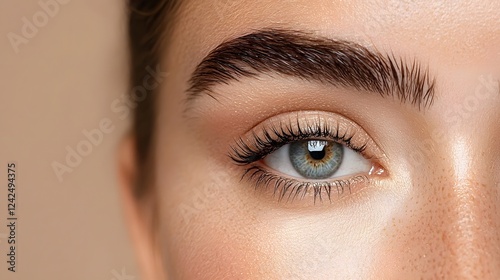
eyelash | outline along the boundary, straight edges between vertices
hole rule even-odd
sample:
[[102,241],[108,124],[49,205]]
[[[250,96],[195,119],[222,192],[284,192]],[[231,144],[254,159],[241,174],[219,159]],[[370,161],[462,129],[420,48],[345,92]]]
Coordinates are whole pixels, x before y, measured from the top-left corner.
[[[320,123],[301,125],[298,120],[294,131],[291,120],[288,124],[280,122],[278,127],[273,126],[268,129],[264,128],[261,136],[253,132],[250,146],[241,138],[237,140],[235,145],[231,147],[232,151],[229,155],[234,162],[239,165],[245,166],[261,160],[273,152],[285,145],[292,142],[317,138],[327,139],[342,144],[351,149],[370,159],[365,153],[367,143],[360,145],[355,145],[352,140],[356,133],[349,133],[348,129],[342,134],[338,124],[332,126],[327,123],[323,124]],[[287,178],[275,174],[255,164],[245,170],[242,179],[246,178],[255,183],[255,188],[263,187],[267,189],[274,182],[274,188],[273,195],[279,194],[278,201],[294,199],[297,197],[303,198],[309,191],[314,191],[314,203],[318,200],[323,201],[322,193],[325,192],[330,202],[331,200],[332,189],[336,190],[339,195],[343,194],[346,188],[351,192],[351,185],[359,183],[369,181],[368,175],[358,175],[344,180],[304,182],[295,179]]]

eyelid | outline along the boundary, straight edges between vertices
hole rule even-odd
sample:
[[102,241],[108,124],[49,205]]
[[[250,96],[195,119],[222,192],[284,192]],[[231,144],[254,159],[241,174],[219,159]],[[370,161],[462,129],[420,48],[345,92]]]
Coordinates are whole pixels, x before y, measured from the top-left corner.
[[[274,134],[281,129],[285,133],[296,133],[303,134],[308,129],[312,127],[316,127],[323,130],[327,128],[334,134],[341,136],[346,135],[349,139],[348,143],[339,143],[354,149],[359,148],[362,155],[369,160],[374,160],[377,165],[384,166],[384,162],[385,154],[361,126],[343,116],[331,112],[317,111],[298,111],[278,115],[265,120],[248,131],[236,141],[236,145],[232,146],[231,158],[240,164],[244,165],[250,163],[250,159],[242,160],[241,152],[250,149],[255,152],[265,139],[270,138],[279,143]],[[318,140],[332,140],[330,135],[323,135],[323,137],[313,137]],[[251,160],[253,162],[262,159],[262,157]],[[274,150],[263,151],[268,154]],[[305,139],[295,139],[299,141]],[[282,143],[283,145],[288,143]]]
[[285,200],[286,202],[293,201],[297,198],[303,199],[307,196],[312,196],[314,204],[316,204],[317,200],[323,202],[325,195],[331,203],[331,197],[332,193],[336,193],[341,196],[346,190],[350,193],[352,192],[351,188],[354,186],[357,188],[365,186],[369,184],[370,180],[369,176],[365,175],[356,175],[346,178],[340,178],[329,181],[306,181],[302,182],[297,179],[284,177],[259,166],[252,166],[246,170],[242,178],[246,176],[251,181],[257,181],[256,186],[255,184],[256,189],[262,186],[266,189],[273,183],[272,196],[277,197],[279,202]]

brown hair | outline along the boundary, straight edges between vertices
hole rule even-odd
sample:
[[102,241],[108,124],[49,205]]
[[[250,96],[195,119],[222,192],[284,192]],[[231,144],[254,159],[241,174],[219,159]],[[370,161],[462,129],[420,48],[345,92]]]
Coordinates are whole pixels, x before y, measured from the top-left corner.
[[[146,70],[148,67],[153,69],[160,64],[162,56],[162,51],[169,45],[168,36],[173,26],[175,12],[180,1],[178,0],[128,0],[129,15],[128,26],[128,34],[130,53],[130,82],[131,88],[142,84],[144,80],[149,74]],[[137,161],[138,174],[135,192],[140,199],[148,190],[151,186],[151,175],[152,150],[154,146],[154,132],[156,111],[155,104],[158,87],[154,89],[150,90],[146,89],[146,96],[143,100],[138,102],[135,109],[132,132],[136,140],[135,145]]]

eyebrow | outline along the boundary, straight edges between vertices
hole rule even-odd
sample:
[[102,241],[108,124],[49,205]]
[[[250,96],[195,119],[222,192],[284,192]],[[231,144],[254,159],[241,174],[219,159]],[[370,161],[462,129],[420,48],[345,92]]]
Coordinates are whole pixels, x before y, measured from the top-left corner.
[[354,42],[319,37],[299,31],[291,30],[268,29],[258,31],[224,42],[208,54],[196,68],[190,79],[187,99],[190,101],[206,94],[216,99],[212,91],[213,87],[219,84],[228,84],[233,81],[238,81],[244,77],[256,77],[265,73],[279,73],[283,75],[296,77],[310,81],[316,81],[346,88],[377,93],[384,97],[393,97],[398,99],[403,103],[410,103],[419,109],[431,106],[434,100],[435,86],[435,79],[430,76],[428,68],[423,68],[419,62],[414,59],[409,62],[392,54],[385,54],[371,50]]

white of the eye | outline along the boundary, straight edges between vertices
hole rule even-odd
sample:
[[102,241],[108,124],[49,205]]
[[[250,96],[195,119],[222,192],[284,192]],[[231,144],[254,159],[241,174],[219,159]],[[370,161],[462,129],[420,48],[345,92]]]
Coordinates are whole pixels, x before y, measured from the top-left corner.
[[[365,159],[362,155],[351,149],[344,146],[344,154],[342,162],[338,170],[329,178],[321,180],[322,181],[335,178],[343,177],[363,173],[367,173],[370,171],[371,167],[369,160]],[[287,144],[269,155],[264,159],[264,163],[273,169],[286,175],[302,179],[307,179],[298,173],[293,166],[289,156],[290,144]]]

